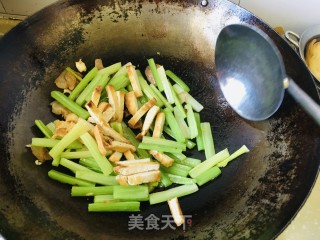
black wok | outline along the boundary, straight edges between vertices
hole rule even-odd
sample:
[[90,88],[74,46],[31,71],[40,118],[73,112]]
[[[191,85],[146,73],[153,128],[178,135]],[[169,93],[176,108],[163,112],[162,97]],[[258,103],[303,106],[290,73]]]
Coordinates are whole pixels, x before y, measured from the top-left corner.
[[[225,0],[213,0],[203,7],[200,1],[92,1],[80,0],[75,1],[60,1],[28,18],[3,37],[0,41],[0,127],[1,131],[0,168],[0,232],[7,239],[211,239],[271,239],[278,235],[302,206],[314,183],[319,168],[319,129],[314,123],[289,96],[285,95],[284,101],[278,112],[268,120],[259,122],[246,121],[233,112],[223,97],[217,83],[213,61],[216,38],[220,30],[227,24],[243,22],[254,25],[266,32],[276,43],[284,59],[287,72],[314,100],[319,101],[311,75],[297,54],[267,25],[245,10]],[[51,168],[50,164],[35,166],[33,157],[25,146],[34,135],[41,136],[34,126],[34,119],[41,119],[47,123],[55,117],[49,113],[50,91],[54,88],[53,79],[67,66],[73,66],[75,60],[82,58],[89,66],[96,57],[101,57],[106,65],[119,61],[131,61],[142,69],[146,66],[146,59],[152,57],[158,62],[180,75],[191,87],[192,94],[206,107],[201,119],[211,122],[217,151],[228,147],[231,153],[245,143],[251,151],[229,165],[218,179],[201,187],[199,192],[181,199],[181,206],[185,215],[192,215],[192,224],[183,229],[145,230],[128,230],[129,213],[87,213],[87,205],[92,199],[70,198],[70,188],[47,178],[47,171]],[[153,214],[159,218],[170,213],[166,204],[152,206],[142,205],[141,215],[144,219]],[[196,152],[191,152],[190,156],[197,156]]]

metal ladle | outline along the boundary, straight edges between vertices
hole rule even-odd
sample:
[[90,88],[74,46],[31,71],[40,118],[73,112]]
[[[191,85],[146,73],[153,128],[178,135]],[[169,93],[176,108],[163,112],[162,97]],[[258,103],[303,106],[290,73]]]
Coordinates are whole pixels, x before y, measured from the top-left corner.
[[218,36],[215,49],[215,62],[218,80],[224,96],[233,109],[241,116],[246,119],[256,121],[267,119],[277,111],[281,104],[284,96],[284,90],[287,89],[290,94],[303,109],[320,125],[320,107],[291,79],[286,74],[281,54],[271,39],[261,30],[253,26],[248,25],[232,24],[222,29]]

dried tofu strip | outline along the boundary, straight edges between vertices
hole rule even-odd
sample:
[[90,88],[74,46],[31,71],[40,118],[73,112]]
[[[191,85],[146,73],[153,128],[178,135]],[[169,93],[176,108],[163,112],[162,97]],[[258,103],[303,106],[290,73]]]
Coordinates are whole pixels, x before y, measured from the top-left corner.
[[156,117],[154,126],[153,135],[151,136],[158,138],[160,138],[161,137],[163,133],[163,129],[165,121],[165,114],[163,112],[159,112]]
[[155,150],[150,150],[149,153],[164,166],[166,167],[170,167],[173,163],[174,161],[175,160],[163,153],[161,153]]
[[104,68],[103,64],[102,59],[95,59],[95,67],[99,70],[103,69]]
[[115,112],[111,105],[109,103],[105,102],[101,102],[98,106],[99,111],[101,112],[105,122],[109,123],[109,122],[112,118]]
[[160,166],[160,164],[156,162],[151,162],[147,163],[140,163],[132,164],[129,166],[117,166],[113,168],[114,172],[121,174],[119,175],[124,175],[126,176],[134,174],[139,173],[150,171],[159,170]]
[[129,166],[133,164],[142,163],[147,163],[151,162],[150,158],[145,158],[143,159],[137,159],[129,160],[121,161],[116,163],[118,167],[119,166]]
[[92,101],[89,101],[85,106],[94,122],[99,125],[102,126],[106,125],[107,123],[107,121],[106,123],[102,114],[96,106]]
[[124,111],[124,99],[125,95],[124,92],[120,91],[116,91],[116,95],[118,99],[118,107],[116,111],[117,113],[117,120],[118,122],[122,122],[123,121]]
[[125,94],[125,103],[126,107],[131,115],[133,115],[137,112],[139,108],[138,101],[136,97],[134,92],[132,91]]
[[107,95],[108,93],[109,102],[113,108],[115,112],[113,119],[116,120],[117,120],[119,116],[118,115],[118,110],[119,106],[118,99],[116,92],[113,86],[111,85],[107,85],[106,87]]
[[102,90],[102,86],[100,85],[98,85],[94,90],[91,97],[91,101],[96,105],[94,106],[98,106],[101,95]]
[[109,126],[102,126],[102,131],[104,134],[105,135],[110,137],[117,141],[118,141],[126,143],[130,143],[130,141],[124,137],[112,128]]
[[99,151],[103,156],[106,156],[107,152],[108,152],[104,146],[104,139],[103,135],[100,130],[98,125],[96,125],[93,129],[95,139],[97,143]]
[[153,122],[153,121],[160,110],[161,109],[157,106],[155,105],[151,107],[147,113],[143,124],[141,133],[137,135],[137,139],[141,140],[143,136],[145,136],[149,130]]
[[174,221],[178,227],[184,224],[185,220],[177,197],[167,201],[172,215],[174,220]]
[[147,113],[148,110],[156,104],[156,99],[154,98],[152,98],[141,107],[132,117],[128,122],[128,124],[130,127],[134,127],[137,123],[142,117],[143,115]]
[[134,66],[132,65],[128,65],[126,68],[130,82],[136,97],[138,98],[139,97],[143,96],[143,95],[136,71]]
[[116,141],[112,141],[110,145],[106,146],[107,151],[108,150],[111,150],[121,152],[123,153],[129,150],[133,152],[137,151],[136,150],[136,149],[132,144]]
[[129,175],[130,176],[118,175],[116,176],[116,180],[122,185],[139,185],[143,183],[155,182],[159,182],[161,177],[161,174],[159,170],[155,170],[157,171],[151,171],[140,173]]
[[110,161],[115,163],[120,161],[123,155],[123,153],[116,151],[112,153],[109,158]]
[[129,151],[124,152],[124,155],[127,160],[131,160],[135,159],[135,157],[133,153],[129,150]]

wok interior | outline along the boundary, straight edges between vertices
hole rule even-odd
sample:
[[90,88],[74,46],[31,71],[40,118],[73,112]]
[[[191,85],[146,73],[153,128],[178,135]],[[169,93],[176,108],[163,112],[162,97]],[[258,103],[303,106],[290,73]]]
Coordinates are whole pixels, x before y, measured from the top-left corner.
[[[0,76],[13,96],[6,111],[10,113],[9,124],[5,129],[4,148],[1,176],[4,180],[1,186],[3,193],[1,228],[5,236],[15,236],[40,237],[60,239],[73,238],[96,239],[105,238],[122,239],[147,237],[151,239],[194,238],[202,239],[253,238],[267,239],[276,235],[296,212],[309,192],[317,172],[318,132],[308,116],[287,96],[278,112],[269,121],[255,122],[245,121],[233,112],[221,94],[215,75],[213,60],[215,41],[220,30],[228,23],[247,22],[263,28],[276,39],[277,44],[283,44],[269,28],[249,13],[226,1],[212,1],[207,8],[193,2],[126,2],[121,4],[111,1],[79,1],[72,5],[67,1],[58,3],[27,19],[4,38],[1,47],[8,59],[1,58],[0,62],[5,64],[2,70],[11,63],[11,71],[2,72]],[[251,151],[229,165],[218,179],[201,187],[198,193],[180,199],[183,214],[192,216],[192,225],[182,229],[173,230],[169,228],[160,231],[152,230],[128,230],[129,213],[87,213],[87,205],[92,198],[70,198],[70,187],[48,179],[47,171],[52,168],[49,163],[36,167],[31,153],[24,146],[29,143],[33,136],[41,136],[34,126],[34,119],[40,119],[47,123],[55,117],[50,112],[50,92],[54,87],[53,80],[67,66],[74,67],[74,62],[80,58],[91,68],[95,58],[102,58],[105,66],[120,61],[124,63],[130,61],[143,71],[150,56],[185,80],[191,88],[191,94],[203,104],[202,121],[211,121],[216,151],[220,151],[227,147],[231,153],[245,144]],[[292,57],[284,62],[294,69],[291,73],[300,81],[307,78],[304,85],[314,96],[313,84],[306,73],[306,69],[296,72],[302,65],[287,46],[282,51]],[[160,221],[169,211],[166,203],[153,206],[144,203],[140,214],[145,218],[153,214],[159,218],[159,227],[164,226]],[[191,151],[189,156],[203,158],[197,151]],[[1,91],[2,96],[9,96],[8,91]]]

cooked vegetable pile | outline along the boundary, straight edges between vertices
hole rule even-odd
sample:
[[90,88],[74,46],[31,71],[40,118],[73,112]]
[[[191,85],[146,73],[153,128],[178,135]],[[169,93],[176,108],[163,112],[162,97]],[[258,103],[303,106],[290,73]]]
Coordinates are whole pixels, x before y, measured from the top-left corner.
[[[200,113],[204,106],[191,96],[189,87],[174,73],[155,63],[153,58],[148,60],[148,66],[145,70],[145,76],[130,62],[124,65],[118,63],[104,67],[101,59],[95,59],[95,66],[82,77],[81,72],[87,72],[87,67],[83,61],[76,62],[77,71],[67,67],[54,82],[62,91],[53,90],[50,95],[54,100],[51,104],[53,113],[57,115],[57,120],[46,124],[39,120],[35,120],[36,125],[45,136],[41,138],[33,138],[30,147],[37,159],[35,164],[40,165],[44,162],[50,160],[54,169],[48,172],[49,177],[60,182],[72,185],[71,196],[94,196],[93,201],[88,207],[88,211],[140,211],[140,201],[149,201],[150,205],[167,201],[175,222],[179,226],[185,222],[177,198],[196,192],[198,187],[221,175],[221,168],[240,155],[249,151],[245,145],[230,155],[227,148],[216,154],[210,122],[201,122]],[[204,161],[188,157],[187,149],[195,148],[204,153]]]

